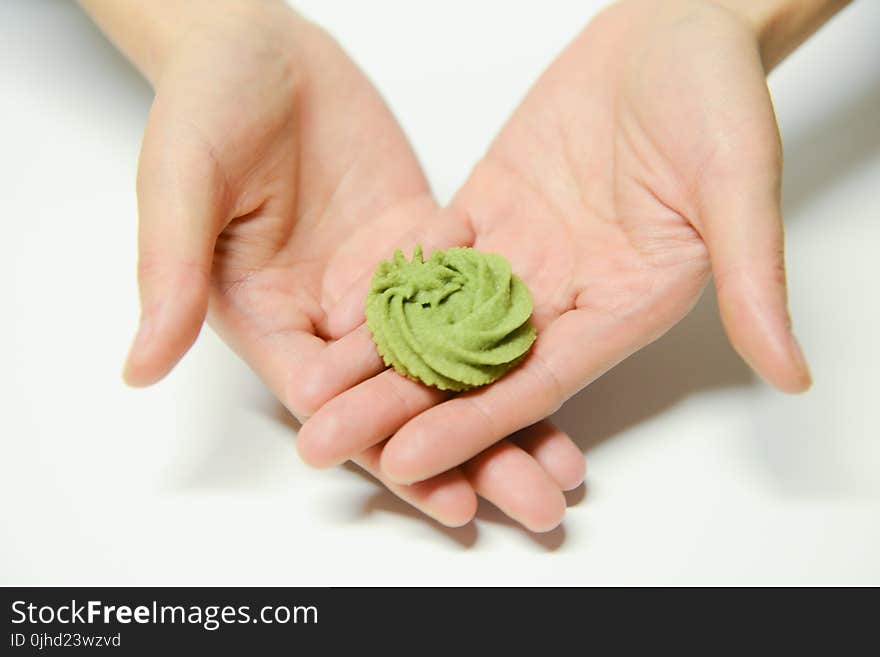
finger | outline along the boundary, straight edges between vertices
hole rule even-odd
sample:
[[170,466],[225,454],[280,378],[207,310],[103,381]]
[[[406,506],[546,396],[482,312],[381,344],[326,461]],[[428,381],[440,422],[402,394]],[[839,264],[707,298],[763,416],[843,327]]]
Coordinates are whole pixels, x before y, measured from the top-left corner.
[[585,474],[585,460],[582,452],[567,434],[549,421],[544,420],[522,430],[510,439],[536,460],[561,490],[566,491],[575,489],[583,483]]
[[755,187],[739,189],[734,198],[719,199],[708,206],[704,238],[709,248],[721,316],[727,333],[734,347],[747,363],[770,384],[785,392],[796,393],[805,391],[811,385],[811,376],[800,346],[792,331],[788,310],[783,245],[783,230],[777,196],[757,183]]
[[[492,385],[465,393],[425,411],[403,426],[387,444],[382,455],[382,470],[388,478],[399,483],[410,483],[422,480],[464,462],[505,437],[550,415],[568,398],[608,369],[658,335],[653,319],[617,318],[601,312],[580,309],[567,312],[540,333],[531,352],[520,366]],[[638,325],[638,321],[646,321],[645,327]]]
[[138,276],[141,305],[140,325],[128,356],[123,376],[129,384],[137,386],[149,385],[164,377],[194,342],[203,323],[207,309],[212,255],[219,224],[222,220],[224,188],[222,175],[207,149],[201,143],[178,130],[163,118],[161,108],[152,113],[146,131],[139,164],[137,186],[139,213],[139,253]]
[[742,129],[719,139],[720,145],[700,176],[696,222],[709,251],[723,323],[734,347],[749,365],[769,383],[786,392],[804,392],[811,384],[809,369],[798,342],[792,332],[788,311],[780,198],[782,156],[779,134],[763,81],[755,91],[754,107],[766,109],[760,120],[748,122],[748,130]]
[[[522,432],[516,437],[526,449],[532,450],[540,458],[540,462],[530,458],[525,460],[501,456],[506,477],[479,477],[483,485],[481,494],[507,514],[533,531],[546,531],[556,526],[561,518],[558,505],[559,490],[577,487],[583,479],[583,456],[566,435],[545,421]],[[375,445],[355,460],[363,466],[399,496],[444,524],[454,526],[466,523],[473,514],[467,492],[446,479],[458,474],[456,470],[447,471],[427,481],[409,485],[395,484],[382,475],[378,465],[382,446]],[[413,386],[415,395],[410,398],[405,386],[406,403],[415,410],[434,401],[428,398],[423,405],[418,398],[424,388],[389,371],[388,378],[396,377]],[[369,440],[376,440],[375,436],[388,436],[403,423],[403,414],[390,425],[376,431]],[[309,435],[315,426],[312,422],[316,417],[306,423],[297,438],[301,453],[305,451],[300,441],[310,440]],[[359,411],[340,409],[339,414],[343,419]],[[523,503],[523,490],[528,491],[529,499]],[[359,424],[350,429],[349,433],[364,428]],[[484,461],[478,471],[491,467]],[[542,478],[537,471],[542,468],[546,471]],[[332,443],[339,443],[330,436]],[[385,415],[381,410],[376,415]],[[307,463],[311,457],[305,456]]]
[[425,386],[401,376],[392,370],[387,370],[337,396],[320,408],[302,427],[298,435],[297,447],[303,460],[314,467],[329,467],[342,463],[392,435],[412,417],[448,398],[449,393]]
[[358,465],[375,477],[393,493],[413,506],[446,526],[455,527],[465,525],[473,519],[477,506],[477,498],[473,488],[461,471],[454,469],[429,480],[411,485],[402,485],[393,483],[384,478],[379,467],[379,462],[382,445],[375,445],[364,452],[354,460]]
[[287,390],[287,397],[290,407],[297,409],[306,416],[311,416],[330,399],[381,372],[386,367],[374,345],[367,325],[363,324],[354,331],[331,343],[292,374]]
[[505,440],[489,448],[461,467],[477,494],[491,502],[507,515],[533,532],[544,532],[552,530],[560,524],[566,507],[566,501],[558,485],[533,457],[512,442]]

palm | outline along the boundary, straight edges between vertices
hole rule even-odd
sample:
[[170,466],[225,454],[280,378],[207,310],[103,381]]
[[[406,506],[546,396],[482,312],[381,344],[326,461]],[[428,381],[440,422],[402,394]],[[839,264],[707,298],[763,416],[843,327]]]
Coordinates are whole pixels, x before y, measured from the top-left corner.
[[[585,332],[600,322],[635,348],[655,337],[683,315],[695,301],[709,274],[709,254],[695,225],[697,200],[689,186],[706,164],[717,133],[728,131],[741,117],[730,117],[722,125],[694,126],[692,114],[701,114],[714,99],[683,93],[686,88],[698,89],[704,70],[718,72],[718,62],[671,52],[666,43],[657,49],[666,59],[631,51],[631,40],[615,39],[608,23],[620,19],[612,13],[593,24],[554,64],[538,82],[454,201],[473,221],[476,248],[504,253],[513,261],[515,270],[529,283],[536,300],[536,323],[545,330],[562,315],[575,310]],[[609,65],[612,61],[635,70],[636,84]],[[678,84],[682,90],[672,96],[662,87]],[[707,38],[703,28],[693,30],[699,39]],[[699,50],[700,42],[689,42],[689,47]],[[747,119],[754,108],[744,110]]]
[[[701,235],[699,186],[727,184],[743,170],[762,169],[772,189],[778,164],[778,139],[761,69],[741,54],[755,47],[744,29],[722,11],[701,7],[693,13],[702,20],[657,30],[658,15],[646,15],[641,4],[630,2],[605,13],[569,47],[539,81],[459,195],[457,203],[466,208],[476,227],[478,248],[503,251],[519,264],[518,270],[534,289],[541,324],[575,308],[589,314],[626,318],[619,328],[639,343],[676,320],[693,304],[709,272],[709,256]],[[643,29],[650,35],[625,33]]]
[[[358,235],[373,235],[392,242],[433,208],[421,170],[398,126],[372,86],[340,50],[323,34],[313,30],[309,37],[310,56],[322,59],[320,77],[275,63],[257,53],[252,61],[239,48],[224,80],[202,78],[207,87],[189,95],[204,104],[188,108],[190,132],[197,135],[199,157],[212,156],[205,164],[224,192],[211,273],[211,321],[220,333],[251,362],[277,393],[282,394],[292,365],[322,344],[318,338],[328,337],[327,315],[362,272],[362,262],[370,252],[357,247]],[[194,67],[219,55],[201,48]],[[248,90],[240,97],[218,99],[231,88]],[[350,107],[357,107],[357,121],[351,118]],[[400,212],[398,207],[408,207],[416,211]],[[160,87],[157,104],[164,98]],[[176,83],[166,77],[165,86]]]

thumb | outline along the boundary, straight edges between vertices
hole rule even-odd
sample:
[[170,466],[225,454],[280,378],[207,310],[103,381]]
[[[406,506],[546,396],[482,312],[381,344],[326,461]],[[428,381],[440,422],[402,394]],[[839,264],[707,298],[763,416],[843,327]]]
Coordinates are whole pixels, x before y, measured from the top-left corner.
[[716,178],[723,181],[720,186],[703,190],[701,197],[701,232],[709,250],[722,319],[727,333],[734,347],[745,361],[770,384],[785,392],[796,393],[806,391],[811,385],[810,373],[799,343],[793,334],[787,304],[783,227],[781,218],[779,194],[780,164],[770,168],[754,167],[745,176],[729,175]]
[[155,107],[146,130],[139,163],[137,187],[139,218],[138,245],[138,277],[141,307],[140,324],[125,365],[123,378],[130,385],[143,386],[155,383],[167,374],[194,342],[204,321],[207,309],[211,264],[215,241],[220,227],[224,187],[223,178],[210,149],[188,129],[167,124]]

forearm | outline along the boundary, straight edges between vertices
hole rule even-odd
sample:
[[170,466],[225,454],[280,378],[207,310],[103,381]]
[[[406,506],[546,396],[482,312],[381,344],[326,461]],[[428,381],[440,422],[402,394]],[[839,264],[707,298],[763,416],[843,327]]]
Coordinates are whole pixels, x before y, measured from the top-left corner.
[[80,4],[112,42],[116,45],[154,86],[160,76],[166,60],[177,44],[192,30],[210,20],[220,19],[235,20],[245,20],[259,8],[272,4],[280,4],[275,0],[79,0]]
[[758,36],[765,69],[769,72],[838,12],[849,4],[850,0],[716,0],[716,3],[736,12],[752,24]]

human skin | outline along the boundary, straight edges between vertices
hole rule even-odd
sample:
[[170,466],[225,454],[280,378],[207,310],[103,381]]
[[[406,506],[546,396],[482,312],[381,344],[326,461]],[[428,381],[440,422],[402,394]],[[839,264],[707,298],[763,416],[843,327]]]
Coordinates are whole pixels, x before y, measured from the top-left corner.
[[[331,312],[350,285],[398,246],[409,252],[418,241],[428,250],[468,243],[466,227],[437,206],[405,136],[375,90],[343,52],[325,33],[278,2],[188,1],[83,0],[85,9],[153,84],[156,94],[145,131],[138,170],[140,326],[123,374],[131,385],[146,385],[162,379],[194,341],[206,316],[219,335],[248,362],[282,401],[302,377],[302,364],[332,349],[332,340],[343,335],[327,323]],[[527,526],[539,531],[556,526],[565,506],[562,490],[576,487],[583,480],[583,454],[562,431],[546,421],[513,436],[494,457],[482,456],[464,472],[456,469],[415,485],[399,485],[385,480],[378,468],[381,447],[369,448],[352,459],[385,483],[394,493],[447,526],[468,523],[476,509],[476,491]],[[312,410],[291,406],[301,420]],[[437,399],[436,391],[424,390],[425,399]]]
[[[389,393],[388,376],[377,362],[357,373],[339,373],[339,365],[368,350],[354,332],[310,364],[303,379],[313,386],[294,401],[315,412],[300,431],[298,446],[307,463],[329,467],[368,447],[385,441],[379,466],[387,479],[400,483],[418,482],[486,452],[506,435],[551,415],[564,401],[618,362],[660,336],[689,312],[713,273],[723,322],[732,344],[750,366],[769,383],[786,392],[803,392],[811,383],[805,357],[792,333],[787,307],[780,207],[781,147],[765,73],[845,2],[728,2],[631,0],[613,5],[597,17],[540,78],[452,202],[451,211],[469,229],[475,249],[503,253],[533,292],[538,339],[524,365],[493,385],[442,401],[427,398],[416,384],[394,382],[402,411],[389,418],[378,400]],[[330,323],[341,332],[353,330],[360,320],[355,302],[362,290],[356,285],[349,305],[330,313]]]
[[[93,0],[84,3],[156,86],[157,95],[145,137],[139,173],[142,324],[127,363],[126,379],[143,385],[161,378],[194,341],[208,305],[210,322],[300,418],[307,418],[297,442],[305,461],[325,467],[354,457],[398,494],[446,524],[461,524],[473,516],[476,491],[531,530],[549,530],[560,521],[565,506],[560,490],[581,482],[583,457],[564,434],[544,420],[562,401],[624,357],[659,336],[687,312],[714,270],[725,325],[737,350],[769,382],[793,393],[809,386],[809,373],[787,326],[779,210],[779,140],[764,80],[765,70],[832,13],[835,2],[767,3],[774,10],[753,11],[755,3],[626,2],[602,13],[540,79],[448,209],[438,210],[400,130],[367,82],[322,32],[269,2],[248,4],[246,21],[208,20],[197,2],[176,5],[171,22],[166,1],[144,7]],[[429,249],[461,244],[503,253],[534,292],[539,339],[525,364],[491,387],[456,397],[426,388],[383,368],[363,325],[363,299],[377,256],[418,243]],[[265,103],[256,116],[243,103],[255,97]],[[147,10],[155,20],[129,20]],[[125,29],[133,25],[153,25],[155,30]]]

